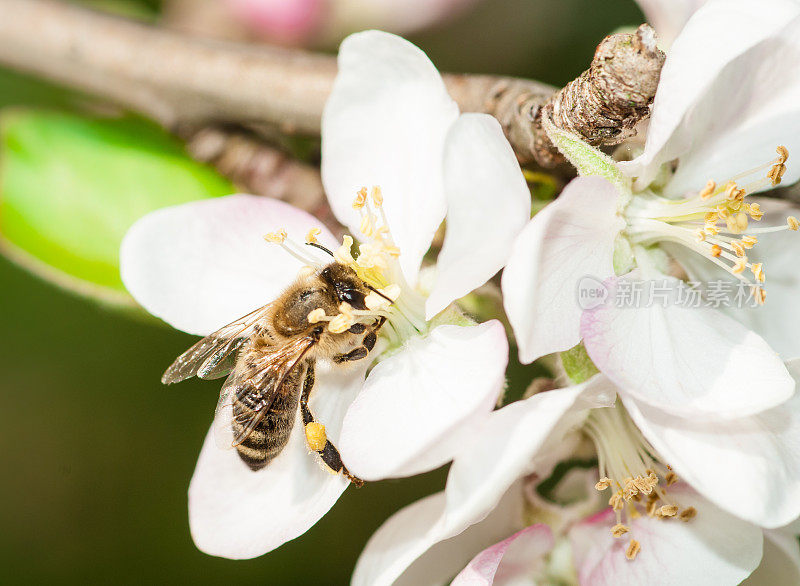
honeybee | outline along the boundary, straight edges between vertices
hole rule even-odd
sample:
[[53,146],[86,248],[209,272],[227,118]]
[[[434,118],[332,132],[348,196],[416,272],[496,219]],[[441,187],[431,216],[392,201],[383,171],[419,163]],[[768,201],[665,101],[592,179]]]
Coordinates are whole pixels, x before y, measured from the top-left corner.
[[161,378],[164,384],[176,383],[193,376],[205,379],[213,379],[228,375],[220,394],[213,427],[217,444],[223,448],[235,448],[242,461],[254,471],[262,469],[281,452],[289,440],[299,405],[309,447],[318,453],[325,465],[360,486],[364,482],[348,473],[336,448],[326,437],[323,424],[316,422],[308,404],[314,385],[316,360],[323,359],[339,364],[364,359],[375,346],[378,332],[385,321],[384,317],[375,316],[350,320],[334,328],[331,316],[342,316],[341,310],[367,310],[366,299],[371,294],[380,296],[391,304],[392,300],[362,280],[350,266],[334,261],[318,269],[306,271],[274,301],[225,326],[201,340],[176,359]]

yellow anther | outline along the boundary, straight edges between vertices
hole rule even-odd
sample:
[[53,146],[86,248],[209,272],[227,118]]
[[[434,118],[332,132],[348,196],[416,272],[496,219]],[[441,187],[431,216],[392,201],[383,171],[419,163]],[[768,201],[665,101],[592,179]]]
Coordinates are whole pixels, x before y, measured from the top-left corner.
[[777,154],[778,153],[779,157],[777,161],[778,164],[784,164],[788,159],[789,154],[788,150],[785,146],[779,145],[776,149]]
[[266,234],[264,237],[265,240],[272,243],[280,244],[284,242],[287,236],[287,232],[283,229]]
[[771,184],[774,186],[780,184],[783,176],[786,171],[786,165],[779,163],[771,167],[768,173],[767,172],[767,177],[771,180]]
[[389,307],[391,303],[386,299],[378,294],[374,292],[370,292],[365,298],[365,304],[368,310],[373,311],[377,311],[385,309]]
[[618,511],[622,510],[624,506],[624,502],[623,498],[622,491],[617,491],[609,500],[609,505],[614,509],[612,510]]
[[305,239],[306,243],[311,244],[318,242],[317,238],[322,232],[321,228],[315,227],[316,228],[311,228],[307,234]]
[[747,263],[747,257],[742,257],[736,261],[731,270],[735,274],[740,274],[746,269]]
[[751,265],[751,270],[754,276],[758,282],[763,283],[765,280],[765,276],[763,268],[763,263],[756,263]]
[[611,486],[611,479],[607,477],[601,477],[595,485],[595,489],[599,491],[603,491]]
[[316,422],[311,422],[305,425],[305,433],[307,442],[310,449],[315,451],[319,451],[323,450],[327,442],[327,438],[325,426],[323,424]]
[[631,561],[635,559],[641,549],[640,543],[636,540],[632,539],[629,544],[625,552],[626,558]]
[[764,213],[761,209],[759,203],[750,203],[748,211],[751,217],[755,221],[759,221],[763,217]]
[[678,511],[678,506],[674,505],[663,505],[658,509],[657,514],[660,517],[672,517],[676,515]]
[[748,225],[748,218],[746,214],[742,212],[740,212],[735,215],[727,218],[726,221],[727,226],[730,232],[736,233],[740,233],[747,229]]
[[618,523],[611,528],[611,532],[614,538],[618,538],[629,532],[629,528],[622,524]]
[[720,219],[726,219],[730,216],[730,212],[728,207],[726,206],[718,206],[716,209],[716,213]]
[[800,227],[800,222],[796,217],[792,216],[788,216],[787,219],[787,223],[789,228],[793,231],[797,231]]
[[759,306],[764,305],[766,297],[766,292],[764,288],[757,286],[753,286],[752,291],[753,297],[755,301]]
[[665,475],[665,479],[667,486],[670,486],[678,482],[678,476],[673,472],[668,472],[666,476]]
[[373,186],[371,193],[371,197],[374,204],[378,208],[382,206],[383,201],[383,197],[381,189],[379,186]]
[[351,206],[355,209],[360,209],[364,207],[366,203],[367,199],[367,191],[366,187],[362,187],[358,192]]
[[738,185],[732,181],[726,184],[725,189],[726,196],[728,200],[733,200],[738,198],[739,190]]
[[715,224],[719,218],[719,214],[715,212],[707,212],[705,215],[704,220],[706,224]]
[[734,252],[738,257],[745,257],[745,248],[740,242],[736,241],[731,241],[730,245]]
[[758,243],[757,237],[752,235],[746,235],[741,238],[741,243],[746,249],[750,249]]
[[697,516],[697,510],[693,507],[688,507],[681,512],[678,516],[682,521],[688,521]]
[[320,307],[313,310],[307,315],[307,319],[309,323],[313,324],[322,321],[327,317],[324,309]]
[[695,233],[695,238],[697,242],[704,242],[706,239],[706,235],[704,231],[700,230],[696,230]]
[[710,236],[714,236],[718,234],[719,230],[716,226],[712,225],[706,225],[704,228],[704,232],[708,235]]
[[709,180],[704,188],[699,193],[700,197],[705,200],[711,197],[716,189],[716,184],[713,180]]
[[722,251],[719,245],[714,244],[713,246],[712,244],[710,251],[711,251],[711,255],[715,257],[719,257],[721,255]]

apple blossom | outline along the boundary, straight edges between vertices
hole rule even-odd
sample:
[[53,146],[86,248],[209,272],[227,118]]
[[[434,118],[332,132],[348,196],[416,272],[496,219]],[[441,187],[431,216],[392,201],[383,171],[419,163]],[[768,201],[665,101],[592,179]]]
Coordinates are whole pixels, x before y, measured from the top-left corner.
[[685,271],[701,263],[715,268],[749,288],[753,301],[764,302],[763,282],[770,270],[769,257],[758,263],[751,249],[781,231],[798,229],[798,222],[792,215],[781,225],[753,229],[752,224],[773,211],[768,203],[751,203],[748,195],[800,177],[800,165],[786,165],[787,154],[800,144],[800,74],[796,57],[800,27],[800,4],[784,0],[769,0],[768,6],[735,0],[709,1],[693,15],[669,50],[655,99],[644,151],[632,161],[616,162],[544,120],[551,138],[585,176],[570,182],[558,199],[533,218],[517,240],[503,276],[504,303],[519,344],[523,363],[583,342],[594,363],[618,384],[637,389],[639,399],[674,413],[702,417],[736,417],[756,413],[787,400],[794,385],[773,350],[761,336],[718,311],[705,307],[690,311],[671,305],[619,309],[610,302],[584,309],[575,300],[582,277],[593,277],[612,292],[626,274],[651,282],[671,271],[670,258]]
[[[529,218],[530,195],[511,148],[496,121],[487,115],[459,114],[434,66],[418,48],[392,35],[374,32],[354,36],[342,45],[339,77],[326,110],[323,130],[325,183],[333,210],[359,240],[357,247],[348,235],[340,246],[316,218],[285,203],[249,195],[236,195],[158,210],[139,220],[126,235],[121,250],[121,274],[126,287],[143,307],[176,328],[203,336],[273,300],[301,272],[316,271],[333,260],[319,251],[327,247],[336,260],[351,267],[381,295],[366,298],[366,311],[341,305],[339,316],[313,315],[335,334],[358,322],[386,318],[374,351],[347,370],[320,363],[310,405],[352,474],[368,480],[409,475],[433,469],[449,461],[469,430],[492,410],[503,387],[508,348],[504,328],[497,320],[477,325],[451,303],[488,279],[502,267],[515,234]],[[233,558],[257,557],[306,532],[334,503],[349,484],[342,476],[327,473],[308,452],[301,422],[297,422],[285,449],[265,468],[253,473],[232,450],[220,449],[208,433],[189,490],[190,525],[197,546],[208,553]],[[447,229],[431,292],[420,284],[420,263],[446,213]],[[382,101],[395,95],[404,100],[386,125]],[[352,109],[349,102],[373,101],[377,106]],[[360,175],[372,189],[350,183]]]
[[[638,581],[660,583],[738,583],[755,570],[761,559],[766,526],[771,531],[794,520],[800,513],[800,396],[758,415],[733,420],[701,422],[654,409],[600,374],[579,385],[540,393],[502,408],[481,423],[450,469],[446,489],[395,513],[371,538],[356,567],[353,585],[437,583],[460,571],[476,553],[533,523],[548,523],[557,538],[568,537],[580,583],[607,584]],[[601,502],[588,489],[585,496],[553,512],[544,507],[536,487],[551,474],[556,463],[580,454],[587,438],[597,455],[594,492],[604,495]],[[533,547],[537,557],[550,544],[546,535],[540,530]],[[526,571],[549,569],[534,558]],[[796,361],[788,366],[795,377],[800,376],[800,365]],[[481,556],[499,561],[501,551]]]

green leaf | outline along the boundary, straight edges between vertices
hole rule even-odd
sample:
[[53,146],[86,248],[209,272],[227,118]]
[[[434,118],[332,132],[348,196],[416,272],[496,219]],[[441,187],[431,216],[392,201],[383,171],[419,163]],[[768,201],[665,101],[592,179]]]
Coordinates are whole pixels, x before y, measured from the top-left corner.
[[48,280],[77,293],[115,304],[134,305],[120,281],[118,256],[120,243],[126,231],[139,217],[161,207],[232,193],[234,187],[211,169],[190,159],[178,142],[154,124],[135,118],[91,119],[63,113],[10,109],[0,114],[0,242],[4,253],[26,268]]
[[631,180],[622,173],[616,165],[615,161],[596,148],[591,146],[575,134],[556,127],[547,117],[542,117],[542,125],[552,142],[577,170],[581,176],[599,176],[605,178],[616,186],[622,194],[629,196],[631,191]]
[[586,351],[585,347],[582,342],[572,348],[561,353],[562,364],[567,375],[573,384],[579,384],[587,380],[599,372]]

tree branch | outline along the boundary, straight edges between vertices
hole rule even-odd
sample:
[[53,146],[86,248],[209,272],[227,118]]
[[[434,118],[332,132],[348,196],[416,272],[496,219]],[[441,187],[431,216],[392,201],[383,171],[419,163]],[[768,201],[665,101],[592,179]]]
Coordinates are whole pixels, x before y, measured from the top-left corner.
[[[285,134],[319,135],[322,110],[337,71],[334,57],[295,50],[218,41],[195,37],[48,0],[0,0],[0,63],[33,73],[114,101],[157,120],[170,129],[188,125],[196,127],[221,123],[270,125]],[[535,120],[556,90],[535,81],[493,76],[445,75],[446,86],[463,111],[486,112],[499,119],[521,162],[554,163],[550,142]],[[569,108],[555,118],[557,125],[571,117]],[[635,113],[639,120],[647,115],[646,108]],[[603,55],[605,61],[615,55]]]

